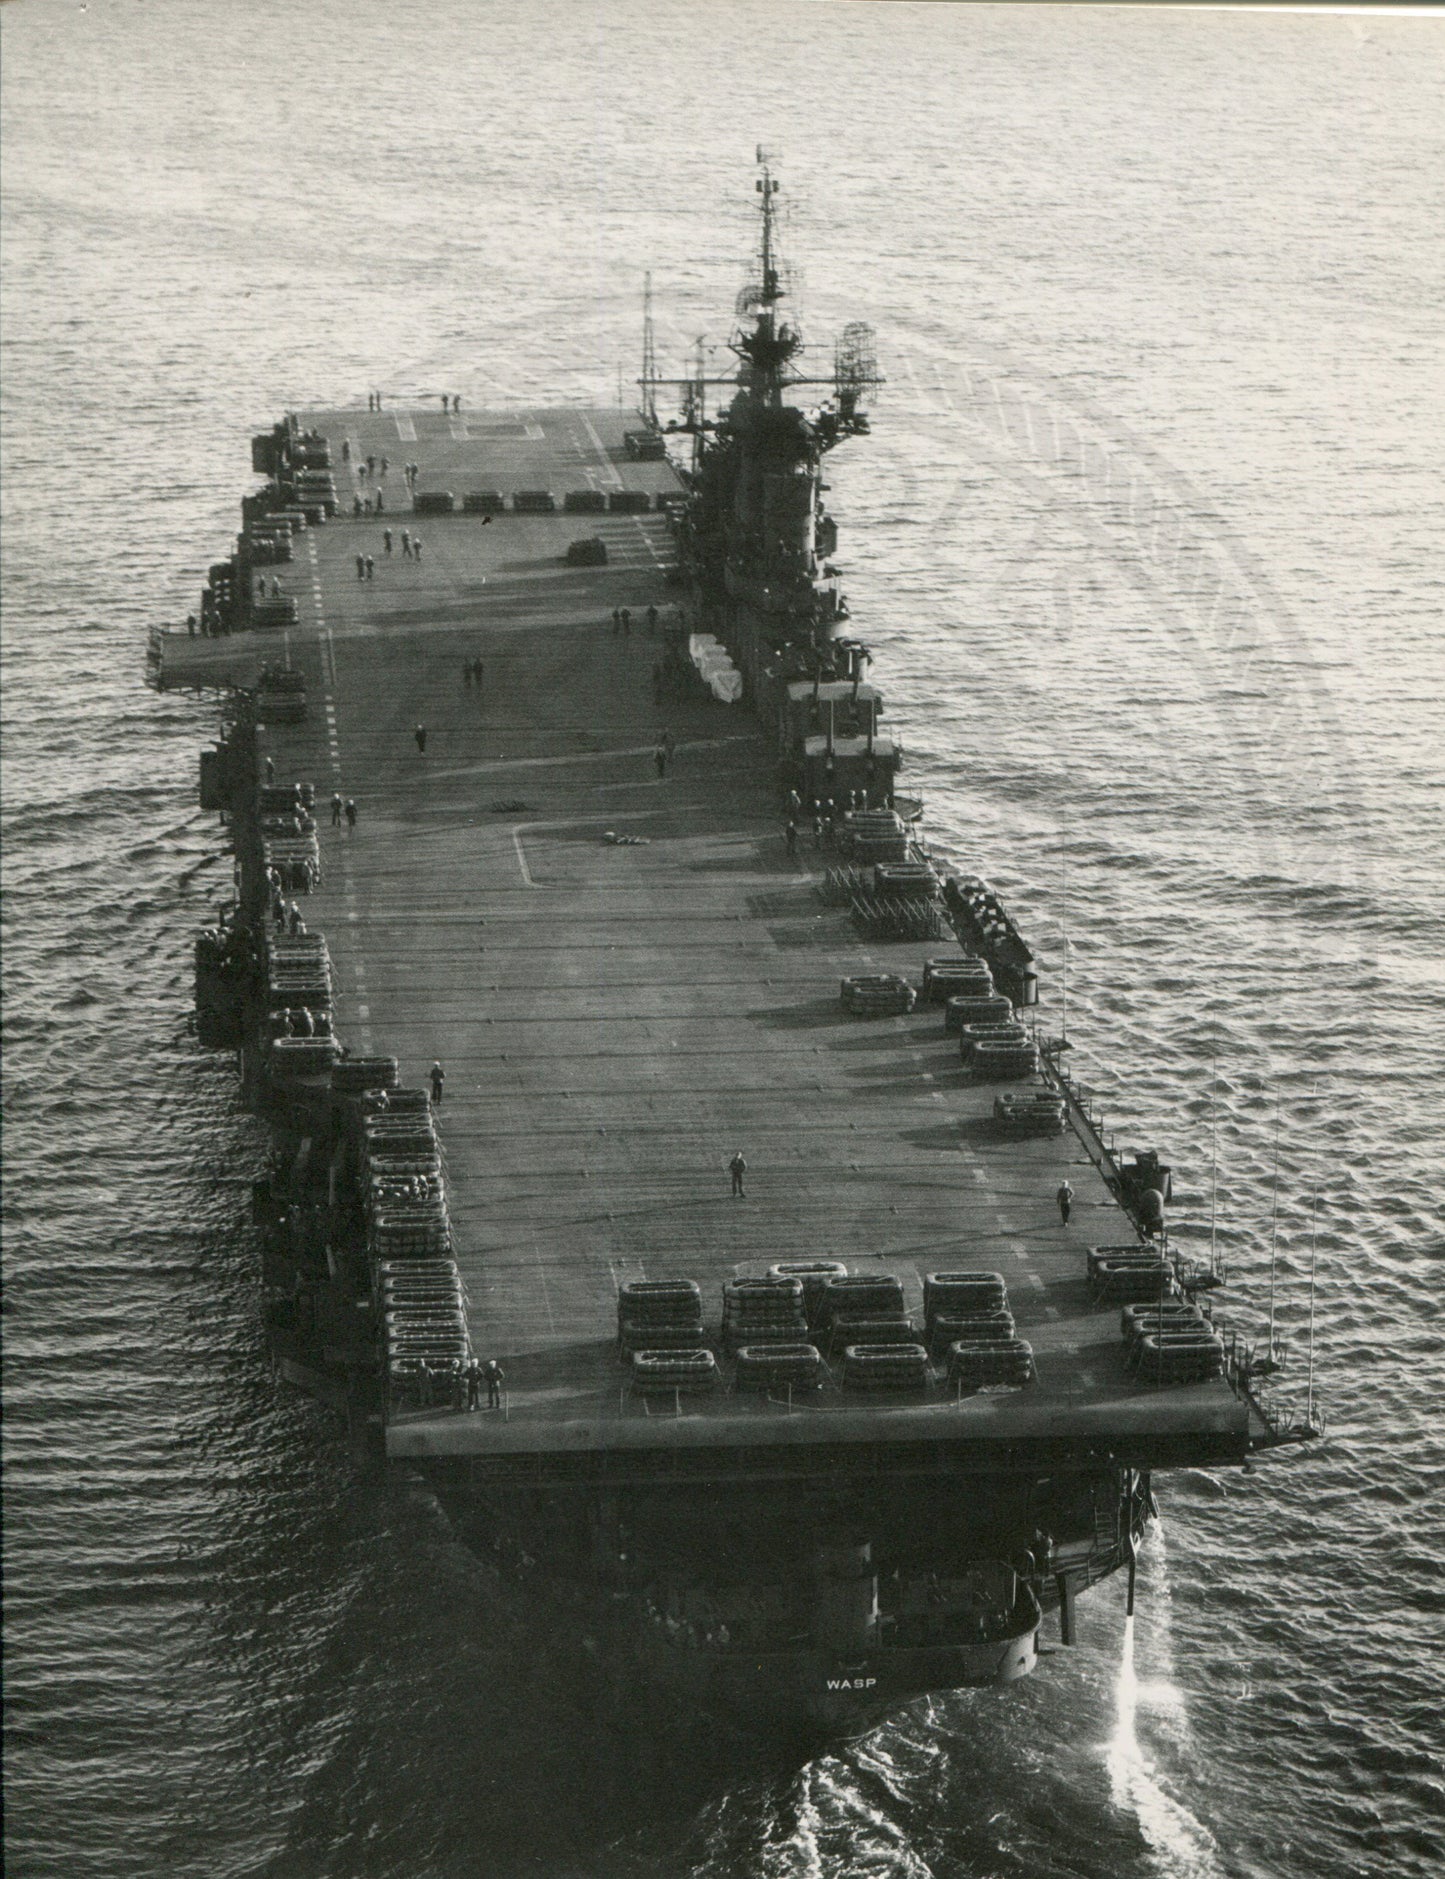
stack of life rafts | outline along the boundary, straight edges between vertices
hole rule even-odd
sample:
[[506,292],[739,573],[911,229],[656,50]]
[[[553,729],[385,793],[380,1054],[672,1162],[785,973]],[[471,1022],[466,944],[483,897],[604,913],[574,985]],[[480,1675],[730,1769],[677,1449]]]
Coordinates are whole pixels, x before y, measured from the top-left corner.
[[831,1278],[846,1276],[847,1268],[839,1261],[821,1259],[781,1262],[771,1267],[762,1281],[736,1281],[724,1297],[724,1339],[734,1353],[737,1387],[767,1391],[812,1392],[821,1387],[825,1372],[817,1341],[826,1324],[826,1292]]
[[902,1285],[895,1275],[880,1272],[867,1274],[841,1273],[826,1280],[822,1293],[820,1333],[826,1337],[830,1354],[841,1359],[843,1388],[873,1393],[926,1389],[929,1379],[927,1350],[906,1311]]
[[236,554],[231,558],[235,568],[234,597],[245,602],[240,623],[259,629],[283,629],[299,620],[299,603],[294,594],[282,592],[274,579],[268,593],[265,575],[255,576],[253,570],[292,562],[295,554],[294,537],[308,527],[307,511],[299,505],[286,506],[274,485],[261,495],[245,499],[242,505],[244,525]]
[[730,655],[714,634],[692,634],[689,639],[689,656],[700,677],[713,696],[722,702],[735,703],[742,697],[743,680]]
[[[821,1259],[778,1263],[765,1276],[730,1279],[723,1287],[722,1352],[733,1361],[737,1389],[816,1391],[828,1376],[824,1353],[841,1366],[836,1374],[845,1389],[877,1394],[927,1391],[933,1379],[932,1365],[946,1363],[948,1380],[959,1393],[1027,1386],[1034,1378],[1032,1346],[1017,1336],[1002,1277],[995,1272],[951,1271],[930,1274],[924,1284],[924,1326],[921,1332],[907,1313],[902,1280],[886,1272],[852,1273],[839,1261]],[[701,1290],[694,1281],[679,1278],[630,1280],[619,1286],[617,1348],[636,1391],[669,1395],[716,1390],[724,1379],[705,1330]]]
[[314,818],[314,785],[306,782],[287,785],[265,785],[260,788],[258,801],[264,865],[268,873],[274,868],[284,889],[308,893],[321,879],[320,851]]
[[400,1088],[395,1058],[363,1058],[338,1061],[332,1072],[333,1113],[355,1158],[389,1398],[395,1406],[458,1406],[463,1373],[472,1355],[463,1285],[453,1254],[442,1155],[426,1091]]
[[[1040,1063],[1038,1049],[1025,1028],[1016,1019],[1010,998],[996,991],[988,961],[969,953],[932,957],[924,963],[923,999],[944,1006],[945,1031],[958,1036],[961,1061],[977,1080],[990,1082],[1019,1080],[1038,1073]],[[1062,1102],[1058,1104],[1058,1127],[1062,1127]],[[1056,1098],[1049,1103],[1051,1122]]]
[[771,1275],[759,1278],[739,1278],[724,1283],[722,1343],[730,1356],[749,1346],[786,1345],[806,1341],[808,1329],[801,1278]]
[[288,433],[278,464],[276,485],[284,498],[305,509],[309,521],[318,523],[337,513],[338,498],[328,441],[319,432]]
[[[268,1007],[274,1034],[270,1041],[268,1070],[273,1086],[293,1085],[300,1080],[327,1076],[340,1051],[331,1026],[332,994],[330,960],[324,936],[310,933],[292,936],[270,931],[265,939]],[[311,1033],[296,1034],[292,1013],[307,1012]]]
[[1224,1346],[1212,1323],[1196,1305],[1183,1297],[1161,1297],[1153,1302],[1126,1304],[1121,1308],[1121,1330],[1126,1346],[1126,1368],[1140,1382],[1158,1387],[1206,1381],[1219,1377],[1224,1370]]
[[301,723],[307,720],[308,706],[304,673],[289,666],[268,663],[261,668],[257,684],[255,710],[257,722],[261,724]]
[[373,1259],[450,1257],[452,1245],[440,1147],[426,1091],[395,1088],[373,1097],[362,1118],[360,1163],[368,1252]]
[[1174,1286],[1174,1271],[1162,1248],[1136,1243],[1091,1246],[1087,1252],[1086,1278],[1090,1297],[1096,1305],[1123,1305],[1158,1301],[1167,1297]]
[[1002,1093],[994,1098],[994,1118],[1007,1134],[1015,1136],[1061,1135],[1065,1127],[1065,1105],[1063,1097],[1049,1089],[1037,1089],[1026,1094]]
[[904,821],[894,810],[886,808],[865,808],[845,812],[837,831],[838,848],[858,866],[904,863],[908,860],[909,837]]
[[735,1279],[724,1284],[722,1345],[735,1360],[738,1387],[767,1390],[778,1388],[812,1390],[822,1382],[822,1362],[816,1347],[810,1341],[803,1278],[773,1269],[765,1277]]
[[843,1010],[851,1015],[869,1017],[906,1014],[914,1008],[917,994],[907,979],[897,974],[851,975],[840,980],[840,1003]]
[[266,566],[290,563],[294,557],[294,534],[306,527],[304,513],[299,510],[270,510],[248,522],[242,533],[242,542],[252,566]]
[[381,1327],[388,1398],[395,1407],[459,1407],[461,1381],[472,1354],[467,1324],[466,1297],[457,1266],[451,1258],[378,1260],[372,1266],[375,1310]]
[[716,1390],[722,1378],[713,1352],[704,1341],[701,1290],[693,1280],[663,1280],[623,1281],[618,1290],[618,1350],[630,1368],[632,1386],[645,1394]]
[[947,1271],[927,1275],[924,1284],[925,1330],[929,1352],[938,1360],[946,1355],[948,1380],[960,1393],[990,1387],[1024,1387],[1034,1376],[1032,1347],[1017,1335],[1002,1275],[992,1271]]

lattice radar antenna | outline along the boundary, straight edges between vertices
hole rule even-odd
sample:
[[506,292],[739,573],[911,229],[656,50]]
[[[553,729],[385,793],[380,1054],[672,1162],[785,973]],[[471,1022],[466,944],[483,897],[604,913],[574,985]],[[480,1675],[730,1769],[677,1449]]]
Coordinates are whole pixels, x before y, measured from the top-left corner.
[[845,326],[835,347],[835,380],[840,404],[845,412],[876,398],[878,389],[884,381],[878,367],[875,330],[868,322],[854,321]]

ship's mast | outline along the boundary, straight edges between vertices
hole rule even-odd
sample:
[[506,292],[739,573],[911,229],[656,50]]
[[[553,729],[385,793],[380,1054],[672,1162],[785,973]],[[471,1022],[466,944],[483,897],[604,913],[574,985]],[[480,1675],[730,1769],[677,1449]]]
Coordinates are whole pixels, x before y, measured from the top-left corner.
[[778,317],[777,308],[785,292],[777,251],[775,221],[780,184],[773,173],[774,156],[759,145],[756,153],[761,172],[754,185],[761,209],[756,279],[749,283],[738,297],[737,312],[752,325],[739,327],[731,344],[742,363],[740,378],[755,406],[773,410],[782,409],[784,389],[806,381],[787,375],[786,367],[801,347],[801,337],[794,327]]
[[[758,330],[770,341],[776,342],[775,305],[780,296],[773,242],[774,203],[780,185],[773,177],[763,149],[760,145],[757,153],[763,173],[754,186],[761,196],[760,282],[758,316]],[[770,363],[765,369],[763,382],[757,387],[770,405],[780,406],[782,392],[781,371],[765,352],[762,357]]]
[[693,436],[692,463],[693,475],[697,474],[700,466],[704,440],[707,428],[706,402],[707,388],[707,353],[705,348],[706,334],[699,334],[696,343],[694,379],[688,397],[688,413]]
[[[763,173],[754,185],[761,198],[761,215],[759,323],[769,338],[775,338],[774,307],[782,295],[774,252],[773,226],[776,200],[780,185],[773,177],[767,153],[759,145],[757,155]],[[772,395],[770,402],[777,402],[781,392],[781,382],[776,382],[768,387]]]
[[762,199],[762,225],[761,248],[762,274],[762,298],[769,305],[779,297],[778,280],[773,258],[772,230],[775,198],[779,188],[778,182],[772,178],[769,157],[760,145],[756,156],[762,167],[762,175],[755,186]]
[[696,372],[681,378],[658,376],[651,313],[650,274],[644,280],[643,413],[656,423],[656,391],[663,387],[681,393],[685,430],[708,429],[701,417],[702,394],[707,384],[740,388],[755,410],[782,410],[785,395],[801,388],[825,388],[830,395],[816,437],[822,452],[870,427],[862,408],[885,382],[878,366],[873,329],[863,321],[849,322],[837,342],[832,372],[820,376],[790,369],[804,342],[795,324],[779,315],[778,308],[787,295],[786,268],[779,257],[777,223],[780,184],[774,173],[776,154],[758,145],[756,156],[762,174],[754,182],[760,213],[756,274],[738,295],[735,308],[739,321],[729,345],[741,364],[737,374],[715,375],[701,361]]
[[651,428],[657,428],[655,385],[657,376],[652,298],[652,276],[649,270],[644,277],[643,320],[642,397],[642,414]]

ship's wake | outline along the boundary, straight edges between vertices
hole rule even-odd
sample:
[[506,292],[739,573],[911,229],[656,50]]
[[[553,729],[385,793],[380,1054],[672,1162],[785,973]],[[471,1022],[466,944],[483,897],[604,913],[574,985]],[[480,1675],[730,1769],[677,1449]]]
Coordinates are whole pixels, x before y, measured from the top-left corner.
[[[1215,1842],[1207,1827],[1168,1791],[1139,1733],[1140,1713],[1162,1723],[1181,1739],[1189,1727],[1182,1690],[1169,1677],[1141,1678],[1137,1669],[1135,1618],[1126,1617],[1115,1687],[1115,1727],[1105,1749],[1112,1807],[1131,1817],[1164,1879],[1217,1879],[1223,1872]],[[1156,1526],[1145,1545],[1160,1555],[1155,1566],[1162,1567],[1163,1540]]]

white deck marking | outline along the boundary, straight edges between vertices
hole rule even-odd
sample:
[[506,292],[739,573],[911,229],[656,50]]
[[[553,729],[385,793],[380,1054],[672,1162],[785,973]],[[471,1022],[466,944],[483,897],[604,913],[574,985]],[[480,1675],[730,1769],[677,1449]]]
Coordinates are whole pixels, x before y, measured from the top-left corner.
[[632,519],[642,539],[643,546],[651,557],[655,565],[662,568],[665,564],[663,558],[658,554],[654,537],[656,531],[649,531],[639,516],[633,516]]
[[531,875],[523,846],[520,828],[514,827],[511,832],[514,846],[522,876],[525,882],[530,887],[535,889],[538,885]]
[[411,418],[400,414],[395,414],[394,421],[400,441],[415,442],[417,435],[414,422]]
[[589,418],[584,414],[579,414],[600,462],[602,470],[611,486],[619,488],[623,487],[623,479],[613,464],[599,435]]

